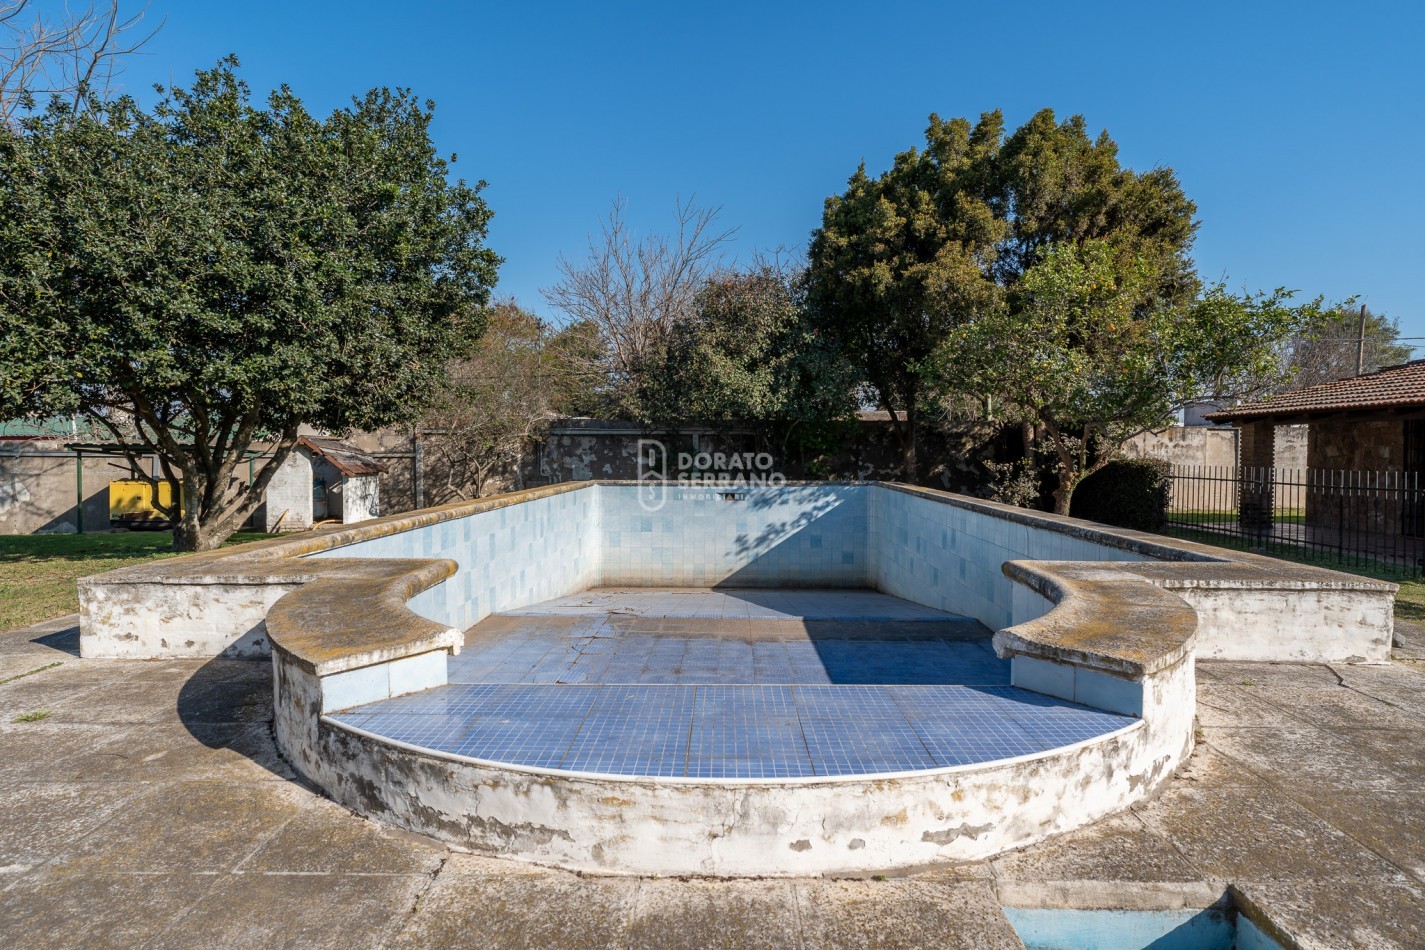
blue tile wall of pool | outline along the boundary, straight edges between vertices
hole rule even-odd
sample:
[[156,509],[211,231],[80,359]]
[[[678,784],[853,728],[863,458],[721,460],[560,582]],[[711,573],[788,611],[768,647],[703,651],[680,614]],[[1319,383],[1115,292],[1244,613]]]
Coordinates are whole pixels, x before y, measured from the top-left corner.
[[597,584],[599,557],[597,489],[591,488],[541,498],[321,552],[312,557],[451,558],[460,565],[456,575],[411,599],[410,606],[419,615],[464,630],[491,613],[559,596]]
[[868,548],[867,487],[830,485],[756,489],[731,493],[708,489],[668,487],[663,509],[646,511],[633,487],[600,486],[601,586],[632,586],[703,587],[718,584],[741,587],[872,587]]
[[744,488],[729,501],[720,490],[670,487],[662,509],[645,511],[634,486],[592,486],[319,553],[316,557],[450,557],[461,565],[456,576],[411,600],[420,615],[464,629],[488,615],[597,586],[869,587],[918,603],[973,617],[992,629],[1010,625],[1013,584],[1000,569],[1010,559],[1125,561],[1143,559],[1125,550],[876,485],[829,485]]
[[1019,523],[889,488],[873,487],[868,506],[868,536],[865,543],[872,556],[874,588],[900,598],[975,618],[992,630],[1012,625],[1012,582],[1002,573],[1002,565],[1009,560],[1145,561],[1144,557],[1129,551],[1062,533]]

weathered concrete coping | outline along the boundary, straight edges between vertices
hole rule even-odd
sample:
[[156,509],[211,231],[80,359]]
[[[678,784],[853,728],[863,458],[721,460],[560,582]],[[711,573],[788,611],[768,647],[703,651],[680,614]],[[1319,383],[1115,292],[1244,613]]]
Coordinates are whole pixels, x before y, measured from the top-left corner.
[[412,597],[450,577],[459,569],[450,559],[332,559],[320,561],[324,569],[312,581],[282,597],[268,612],[266,623],[271,644],[300,668],[321,677],[438,650],[457,653],[464,641],[462,632],[419,616],[406,605]]
[[1000,657],[1030,657],[1139,679],[1175,665],[1189,655],[1198,625],[1197,613],[1179,597],[1144,582],[1143,578],[1112,563],[1009,561],[1001,567],[1006,576],[1036,592],[1054,606],[1040,617],[997,631],[993,642]]
[[1268,590],[1396,592],[1399,586],[1395,583],[1242,552],[1231,552],[1236,558],[1207,563],[1194,562],[1189,570],[1183,563],[1161,562],[1134,562],[1122,565],[1123,569],[1166,589],[1241,590]]
[[[1133,678],[1171,664],[1182,651],[1183,604],[1168,591],[1180,591],[1201,617],[1204,641],[1219,657],[1326,659],[1360,655],[1369,659],[1389,650],[1390,603],[1395,584],[1009,506],[925,488],[878,482],[860,484],[906,493],[1010,523],[1081,539],[1144,559],[1097,563],[1024,561],[1004,569],[1007,575],[1059,606],[1048,616],[1009,628],[1001,639],[1009,653],[1038,657],[1045,650],[1062,661]],[[563,483],[221,550],[122,569],[80,581],[81,605],[98,604],[109,611],[93,623],[110,655],[154,655],[170,650],[161,626],[147,629],[132,618],[163,604],[163,597],[142,591],[148,585],[191,588],[190,599],[204,598],[212,587],[269,588],[268,595],[214,603],[208,637],[184,646],[196,655],[219,653],[247,631],[262,629],[298,662],[326,675],[421,652],[450,638],[445,628],[416,616],[400,601],[443,581],[454,569],[450,561],[371,558],[315,558],[311,555],[564,493],[627,482],[587,481]],[[1346,592],[1368,606],[1320,643],[1306,643],[1262,657],[1239,650],[1242,605],[1209,602],[1214,591],[1263,591],[1251,620],[1264,643],[1289,643],[1302,621],[1285,610],[1304,592]],[[173,615],[192,628],[192,608]],[[266,618],[267,608],[280,596],[282,607]],[[826,483],[796,483],[789,486],[823,487]],[[1362,631],[1375,632],[1365,646]]]
[[[122,626],[134,614],[163,614],[164,602],[142,592],[151,587],[187,588],[211,607],[211,624],[221,628],[211,640],[189,645],[197,655],[217,655],[246,630],[266,631],[257,643],[271,643],[299,667],[321,677],[433,652],[457,652],[463,640],[457,631],[414,614],[405,601],[451,577],[459,569],[455,561],[439,558],[313,558],[307,556],[591,486],[589,481],[556,485],[385,517],[351,526],[340,526],[116,570],[80,580],[81,610],[89,603],[119,599],[120,628],[108,630],[111,641],[142,642],[145,635]],[[268,593],[244,602],[224,601],[219,588],[249,589]],[[195,617],[190,612],[176,614],[178,623],[191,628]],[[266,645],[235,655],[266,655]],[[135,651],[111,655],[143,655]]]

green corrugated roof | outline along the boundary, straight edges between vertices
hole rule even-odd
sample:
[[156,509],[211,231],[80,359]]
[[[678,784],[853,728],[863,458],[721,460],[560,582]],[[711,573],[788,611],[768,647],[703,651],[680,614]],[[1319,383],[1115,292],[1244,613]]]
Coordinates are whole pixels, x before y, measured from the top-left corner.
[[105,440],[104,436],[97,432],[91,420],[81,417],[57,416],[44,419],[23,419],[0,422],[0,438],[19,439],[51,439],[71,441],[76,439]]

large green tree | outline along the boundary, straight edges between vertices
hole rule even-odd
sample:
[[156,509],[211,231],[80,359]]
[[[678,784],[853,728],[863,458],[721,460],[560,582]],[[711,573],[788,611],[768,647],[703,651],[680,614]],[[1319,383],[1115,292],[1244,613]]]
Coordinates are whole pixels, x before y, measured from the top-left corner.
[[649,422],[668,424],[692,423],[711,424],[756,422],[778,428],[848,417],[853,413],[852,380],[843,362],[823,344],[805,318],[800,271],[774,261],[761,261],[747,269],[722,271],[707,281],[695,299],[692,316],[673,327],[661,365],[643,380],[640,403],[647,408]]
[[859,168],[844,194],[827,199],[821,227],[812,234],[808,298],[816,325],[859,367],[870,400],[893,414],[902,449],[904,478],[916,479],[915,438],[918,418],[931,398],[945,399],[925,373],[930,358],[955,329],[1002,310],[1022,277],[1056,244],[1104,241],[1116,248],[1116,260],[1137,262],[1148,269],[1140,290],[1145,299],[1182,303],[1199,290],[1188,252],[1195,227],[1193,208],[1170,169],[1140,173],[1121,167],[1115,143],[1105,133],[1092,138],[1081,116],[1061,122],[1045,109],[1007,136],[1000,112],[985,113],[976,124],[931,116],[924,151],[914,149],[897,156],[891,169],[874,179]]
[[999,243],[1006,238],[1005,221],[988,199],[993,195],[994,158],[1002,140],[1003,118],[996,112],[985,114],[973,128],[965,118],[946,122],[932,114],[924,152],[914,148],[897,156],[891,169],[875,178],[867,174],[864,162],[850,179],[845,193],[826,199],[821,226],[813,233],[808,254],[807,304],[812,325],[821,340],[857,369],[866,400],[890,413],[901,450],[903,478],[913,482],[917,476],[916,442],[926,385],[919,368],[951,330],[991,305],[998,292],[990,274]]
[[[404,91],[375,90],[323,119],[313,117],[286,86],[255,104],[231,59],[198,74],[191,87],[168,89],[150,110],[127,98],[77,106],[57,100],[0,136],[0,415],[75,411],[94,417],[128,452],[156,454],[166,477],[182,484],[182,510],[169,510],[179,550],[216,546],[254,510],[304,424],[335,432],[416,421],[451,359],[467,351],[479,334],[499,259],[483,245],[490,213],[475,186],[451,178],[429,135],[432,107]],[[259,445],[267,449],[251,485],[234,474]]]
[[1043,248],[1000,306],[952,332],[925,367],[944,392],[996,392],[1004,409],[1043,432],[1039,447],[1052,461],[1054,511],[1067,515],[1076,485],[1112,460],[1121,444],[1136,433],[1169,425],[1177,409],[1205,395],[1237,391],[1245,380],[1257,379],[1279,368],[1278,344],[1314,314],[1318,304],[1290,307],[1287,292],[1237,297],[1218,284],[1185,301],[1162,293],[1164,259],[1104,241],[1063,241]]

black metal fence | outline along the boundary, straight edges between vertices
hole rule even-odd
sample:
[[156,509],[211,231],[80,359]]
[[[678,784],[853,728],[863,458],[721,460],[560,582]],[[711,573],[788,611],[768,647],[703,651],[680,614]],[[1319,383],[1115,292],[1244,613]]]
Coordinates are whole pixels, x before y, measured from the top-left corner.
[[1419,576],[1425,568],[1425,481],[1415,472],[1224,467],[1220,466],[1174,466],[1171,473],[1172,492],[1167,522],[1174,533],[1210,543],[1261,549],[1270,554],[1331,562],[1344,566],[1373,568],[1405,576]]

